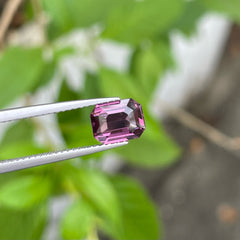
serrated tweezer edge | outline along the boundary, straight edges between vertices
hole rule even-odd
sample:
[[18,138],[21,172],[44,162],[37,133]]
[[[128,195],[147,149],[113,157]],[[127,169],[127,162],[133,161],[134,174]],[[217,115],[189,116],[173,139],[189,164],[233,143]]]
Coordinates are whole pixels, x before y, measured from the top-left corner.
[[70,101],[54,103],[46,104],[31,106],[2,110],[0,112],[0,123],[11,121],[13,121],[23,119],[51,114],[67,111],[86,107],[103,103],[119,100],[121,98],[115,97],[117,98],[106,98],[90,99],[82,100]]
[[0,161],[0,173],[4,173],[18,170],[33,167],[42,165],[56,162],[74,158],[79,157],[86,155],[103,151],[107,150],[126,145],[129,142],[125,141],[127,142],[122,142],[104,145],[99,145],[77,148],[64,150],[64,151],[45,153],[36,155],[28,156],[21,158],[12,159]]

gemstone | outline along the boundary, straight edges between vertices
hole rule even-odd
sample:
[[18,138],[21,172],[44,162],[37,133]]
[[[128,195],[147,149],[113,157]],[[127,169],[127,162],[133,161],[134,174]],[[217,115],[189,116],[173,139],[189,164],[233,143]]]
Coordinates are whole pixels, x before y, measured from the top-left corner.
[[125,99],[102,104],[96,105],[90,116],[92,125],[93,133],[94,137],[99,141],[105,144],[115,143],[117,142],[126,141],[130,139],[139,138],[145,129],[145,125],[143,113],[141,105],[134,100],[130,98],[131,99]]

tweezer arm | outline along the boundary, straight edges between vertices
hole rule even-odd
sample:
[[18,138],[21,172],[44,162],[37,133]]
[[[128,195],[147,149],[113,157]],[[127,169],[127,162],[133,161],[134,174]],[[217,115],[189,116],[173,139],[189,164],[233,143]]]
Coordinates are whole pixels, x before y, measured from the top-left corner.
[[5,122],[23,119],[27,118],[40,116],[55,113],[62,112],[75,109],[86,107],[98,104],[103,103],[119,100],[119,98],[100,98],[98,99],[94,99],[80,100],[63,102],[48,104],[39,105],[26,107],[12,109],[8,109],[0,111],[0,123]]
[[4,173],[18,170],[37,166],[60,161],[74,158],[90,154],[107,150],[126,145],[129,142],[125,141],[127,142],[122,142],[118,143],[103,145],[98,145],[87,147],[70,149],[63,151],[46,153],[42,154],[29,156],[21,158],[12,159],[1,161],[0,162],[0,173]]

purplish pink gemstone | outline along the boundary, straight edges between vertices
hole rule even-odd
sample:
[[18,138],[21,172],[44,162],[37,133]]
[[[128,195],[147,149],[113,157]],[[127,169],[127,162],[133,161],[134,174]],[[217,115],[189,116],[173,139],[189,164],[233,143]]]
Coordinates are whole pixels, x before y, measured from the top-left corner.
[[105,144],[114,143],[128,140],[129,139],[139,138],[145,129],[145,125],[143,113],[141,105],[134,100],[130,98],[131,99],[127,99],[96,105],[90,116],[93,130],[94,137],[99,141]]

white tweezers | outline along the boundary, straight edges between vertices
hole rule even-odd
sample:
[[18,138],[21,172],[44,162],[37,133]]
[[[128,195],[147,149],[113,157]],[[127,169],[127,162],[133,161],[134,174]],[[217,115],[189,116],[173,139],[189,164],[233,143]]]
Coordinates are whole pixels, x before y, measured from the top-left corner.
[[[13,159],[5,160],[0,161],[0,173],[4,173],[18,170],[51,163],[74,158],[94,153],[111,149],[125,145],[129,142],[126,141],[125,142],[113,143],[113,144],[89,146],[71,149],[69,149],[62,151],[46,153]],[[12,109],[8,109],[0,111],[0,123],[17,120],[40,116],[50,114],[72,110],[86,107],[98,104],[103,103],[119,100],[119,98],[101,98],[97,99],[92,99],[71,101],[40,105],[18,108]]]

